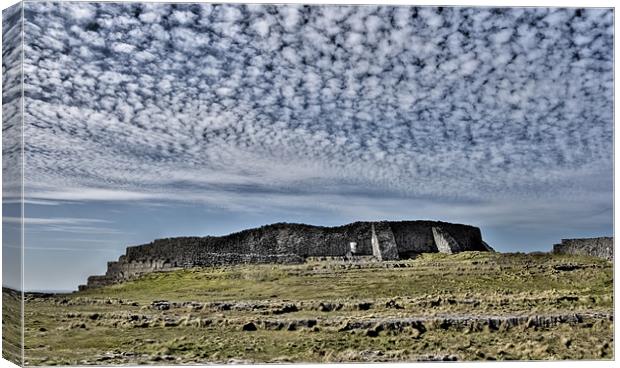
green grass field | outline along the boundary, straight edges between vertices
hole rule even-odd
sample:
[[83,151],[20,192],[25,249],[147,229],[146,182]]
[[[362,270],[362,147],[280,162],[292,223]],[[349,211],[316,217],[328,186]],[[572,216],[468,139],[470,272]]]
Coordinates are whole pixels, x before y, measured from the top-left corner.
[[149,274],[130,282],[71,294],[46,297],[29,295],[25,303],[25,360],[28,365],[139,364],[172,364],[250,362],[333,362],[378,361],[534,359],[613,359],[613,263],[589,257],[542,254],[509,254],[466,252],[454,255],[426,254],[414,260],[357,264],[324,261],[297,265],[250,265],[182,270]]

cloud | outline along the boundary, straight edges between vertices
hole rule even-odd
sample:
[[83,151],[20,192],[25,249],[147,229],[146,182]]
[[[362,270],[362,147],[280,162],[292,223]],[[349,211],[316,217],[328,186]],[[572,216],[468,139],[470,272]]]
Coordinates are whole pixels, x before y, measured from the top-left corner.
[[99,219],[75,218],[36,218],[28,217],[24,218],[18,217],[3,217],[3,222],[10,223],[22,223],[22,220],[28,225],[55,225],[59,224],[66,225],[70,225],[88,223],[107,223],[110,221]]
[[3,45],[2,56],[2,113],[3,117],[2,128],[2,151],[3,155],[2,164],[2,191],[3,201],[21,198],[22,170],[21,140],[22,136],[22,87],[22,62],[21,57],[23,49],[21,35],[22,35],[21,18],[22,8],[21,4],[17,4],[2,11],[3,20],[2,25],[2,41]]
[[39,233],[54,232],[82,234],[103,234],[108,235],[117,234],[121,234],[122,232],[107,225],[112,223],[112,221],[102,219],[86,218],[56,217],[43,218],[39,217],[25,217],[3,216],[2,221],[5,226],[20,225],[23,223],[29,234]]
[[485,203],[510,212],[508,204],[579,200],[591,210],[600,196],[612,201],[613,12],[609,9],[516,9],[319,6],[256,6],[196,4],[63,4],[34,2],[25,4],[25,116],[27,194],[33,200],[193,201],[240,210],[262,207],[328,206],[323,200],[338,198],[337,203],[361,203],[365,192],[376,196],[367,205],[376,209],[387,198]]
[[[68,203],[69,202],[55,201],[36,199],[24,199],[23,202],[24,204],[28,205],[29,204],[33,205],[48,206],[55,206]],[[3,200],[3,204],[10,204],[14,205],[21,204],[23,199],[19,198],[14,198],[16,199],[9,199]]]
[[[42,198],[44,202],[46,198],[52,198],[65,201],[86,201],[90,200],[111,201],[121,201],[144,200],[155,198],[158,195],[141,192],[110,189],[71,187],[58,188],[40,187],[35,191],[33,191],[28,195],[32,198]],[[40,200],[35,200],[33,204],[39,204]],[[32,203],[34,201],[30,200],[28,201]]]
[[116,253],[118,250],[107,248],[90,248],[68,247],[31,247],[29,246],[25,248],[25,252],[29,252],[33,251],[37,253],[42,251],[57,252],[66,252],[70,253],[77,252],[112,252]]

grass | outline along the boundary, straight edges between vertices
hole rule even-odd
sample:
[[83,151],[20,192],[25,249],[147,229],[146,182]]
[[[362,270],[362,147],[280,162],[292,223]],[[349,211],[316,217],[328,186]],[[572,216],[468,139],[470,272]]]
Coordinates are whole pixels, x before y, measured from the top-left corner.
[[227,300],[237,300],[241,294],[244,299],[257,299],[274,298],[296,300],[349,298],[369,298],[417,296],[435,293],[525,293],[541,291],[569,291],[573,293],[598,294],[609,291],[612,284],[612,269],[587,268],[569,272],[554,272],[553,266],[573,262],[585,263],[594,267],[606,267],[606,261],[592,258],[585,260],[563,255],[537,255],[466,252],[454,255],[426,254],[414,260],[385,263],[407,265],[407,268],[379,268],[382,264],[360,269],[340,269],[340,263],[323,263],[283,266],[263,265],[238,266],[215,268],[191,269],[167,273],[151,273],[137,280],[105,288],[86,291],[81,295],[101,298],[116,297],[145,302],[158,298],[173,300],[184,300],[191,295],[195,301]]
[[21,294],[11,291],[3,289],[2,301],[3,305],[2,316],[2,339],[3,345],[2,357],[16,364],[20,365],[22,361],[21,340],[22,342],[21,329]]
[[[405,361],[445,359],[474,360],[499,359],[607,359],[613,358],[613,271],[611,262],[589,257],[542,254],[506,254],[469,252],[454,255],[426,254],[414,260],[361,264],[318,262],[295,265],[247,265],[183,270],[149,274],[130,282],[49,298],[28,298],[26,302],[25,364],[158,364],[221,363],[231,361],[264,362],[285,362]],[[580,315],[579,321],[554,323],[526,323],[527,316],[537,316],[551,321],[556,316],[571,316]],[[158,310],[151,305],[156,299],[172,302],[170,309]],[[526,316],[513,324],[502,322],[502,318]],[[254,323],[257,331],[243,331],[243,325]],[[386,328],[392,321],[405,324],[397,328]],[[500,321],[498,325],[488,323],[489,318]],[[465,319],[463,324],[447,322]],[[344,325],[357,327],[343,330]]]

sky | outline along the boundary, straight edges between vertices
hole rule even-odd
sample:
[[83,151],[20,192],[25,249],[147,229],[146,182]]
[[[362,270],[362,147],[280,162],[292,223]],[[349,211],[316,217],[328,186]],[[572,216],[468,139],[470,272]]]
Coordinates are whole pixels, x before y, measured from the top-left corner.
[[[118,259],[126,247],[169,236],[218,235],[280,221],[336,226],[358,220],[403,220],[432,219],[480,226],[484,239],[499,252],[547,251],[562,238],[613,235],[613,13],[611,9],[395,7],[391,6],[303,6],[76,3],[25,3],[24,85],[25,183],[25,290],[73,290],[91,274],[104,274],[107,261]],[[5,215],[5,223],[19,221]]]

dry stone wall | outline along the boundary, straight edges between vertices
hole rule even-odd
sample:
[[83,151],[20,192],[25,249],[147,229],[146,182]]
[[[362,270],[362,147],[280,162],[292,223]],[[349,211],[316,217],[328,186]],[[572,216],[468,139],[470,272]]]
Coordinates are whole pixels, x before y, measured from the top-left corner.
[[394,260],[399,259],[398,251],[398,247],[392,231],[390,226],[388,222],[380,222],[372,225],[375,228],[376,238],[378,242],[379,253],[379,257],[376,257],[382,260]]
[[395,240],[398,246],[399,258],[408,258],[413,255],[423,253],[432,253],[439,252],[432,229],[434,227],[438,227],[452,236],[463,250],[476,251],[488,251],[482,240],[480,229],[476,227],[465,225],[434,221],[402,221],[398,222],[390,222],[390,226],[393,232]]
[[[279,223],[246,230],[221,237],[184,237],[159,239],[147,244],[128,247],[125,255],[121,256],[118,261],[108,263],[106,275],[88,277],[88,283],[80,289],[116,283],[145,273],[180,268],[250,263],[282,263],[286,264],[303,262],[310,257],[345,257],[351,254],[350,242],[357,243],[354,256],[373,256],[380,260],[392,260],[402,258],[409,258],[424,252],[439,252],[432,228],[438,228],[453,241],[451,252],[471,250],[487,251],[478,228],[472,226],[433,221],[409,221],[391,222],[358,222],[336,227],[324,227],[301,224]],[[372,242],[373,236],[378,243],[374,253]]]
[[555,244],[553,247],[553,253],[562,254],[571,254],[592,256],[606,259],[612,261],[613,259],[613,237],[599,237],[595,238],[569,239],[562,239],[561,244]]
[[432,231],[435,242],[439,252],[442,253],[453,254],[461,251],[460,244],[448,233],[439,227],[433,227]]

